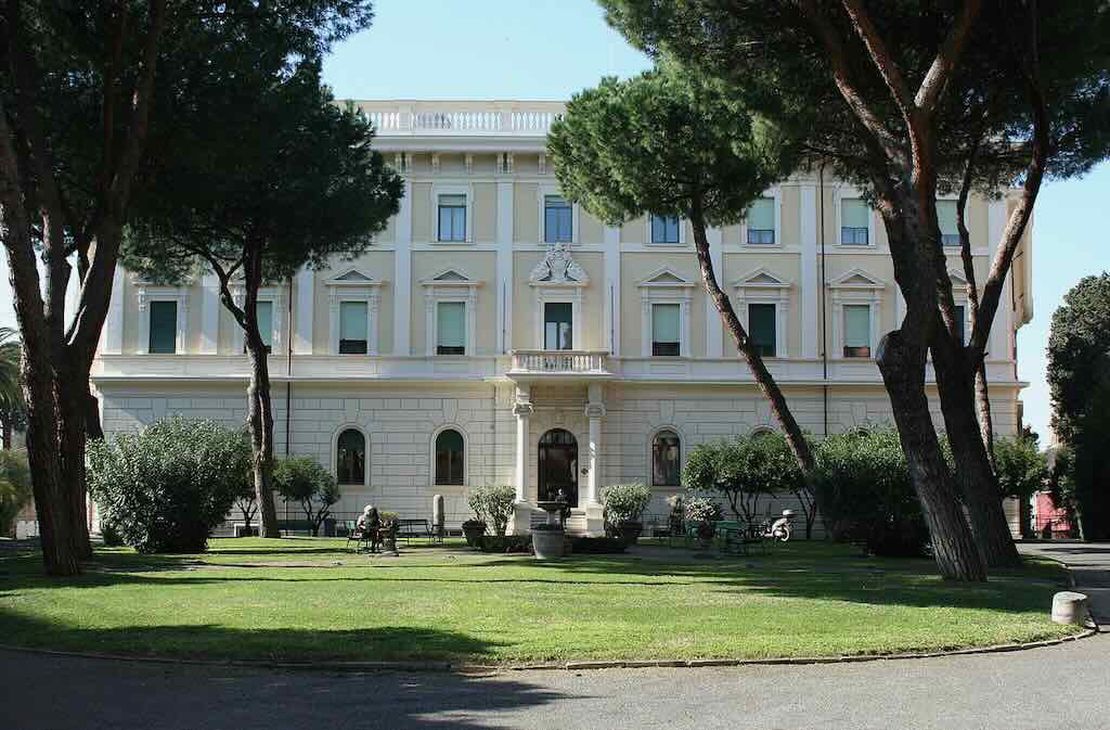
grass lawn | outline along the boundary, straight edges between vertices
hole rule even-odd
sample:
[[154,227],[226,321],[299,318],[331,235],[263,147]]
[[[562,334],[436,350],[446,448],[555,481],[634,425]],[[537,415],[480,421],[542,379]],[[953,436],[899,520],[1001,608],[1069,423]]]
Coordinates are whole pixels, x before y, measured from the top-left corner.
[[1023,571],[997,575],[981,586],[946,583],[934,575],[931,561],[867,559],[846,546],[799,542],[777,546],[770,555],[748,557],[696,556],[684,550],[646,549],[635,555],[572,557],[556,563],[539,563],[527,556],[484,555],[459,549],[412,547],[399,558],[356,555],[342,551],[343,540],[292,538],[281,540],[215,539],[207,554],[192,556],[141,556],[125,549],[100,549],[83,576],[60,581],[42,577],[38,553],[0,551],[0,644],[181,657],[378,660],[445,659],[497,662],[568,659],[733,658],[885,653],[973,646],[1060,637],[1072,630],[1049,622],[1051,595],[1063,585],[1063,571],[1053,562],[1029,562]]

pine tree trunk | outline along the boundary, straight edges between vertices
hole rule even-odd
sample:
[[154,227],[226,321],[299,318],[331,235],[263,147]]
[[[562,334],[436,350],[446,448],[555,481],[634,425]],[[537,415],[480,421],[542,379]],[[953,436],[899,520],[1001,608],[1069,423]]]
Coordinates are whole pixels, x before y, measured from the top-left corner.
[[978,418],[981,433],[988,460],[993,471],[997,471],[994,455],[993,419],[989,395],[989,388],[986,376],[985,362],[981,360],[975,374],[975,395]]
[[274,454],[273,445],[273,418],[268,371],[267,355],[264,348],[253,347],[248,344],[251,363],[251,378],[248,390],[249,412],[249,421],[251,433],[254,481],[261,519],[261,537],[280,538],[272,485],[272,474]]
[[719,288],[713,268],[706,231],[706,222],[700,206],[700,201],[694,201],[690,216],[694,234],[695,246],[705,290],[717,309],[725,325],[750,368],[757,383],[770,404],[771,410],[784,432],[785,437],[804,475],[809,479],[814,467],[814,458],[809,443],[792,413],[780,388],[767,368],[736,314],[727,295]]
[[59,379],[55,386],[58,393],[59,415],[59,436],[57,450],[59,456],[63,483],[67,486],[71,524],[70,537],[75,553],[81,561],[92,557],[92,551],[88,521],[88,509],[85,468],[86,424],[86,398],[88,394],[88,373],[57,371]]
[[955,464],[955,477],[967,508],[975,541],[989,567],[1014,567],[1021,562],[1002,507],[1002,499],[996,476],[989,460],[976,408],[975,385],[976,376],[964,353],[942,326],[938,325],[933,340],[932,352],[943,417]]
[[932,539],[934,557],[941,575],[946,578],[967,581],[986,581],[986,567],[963,514],[958,497],[940,448],[924,388],[924,350],[906,341],[900,329],[887,334],[880,344],[877,360],[890,400],[901,443]]

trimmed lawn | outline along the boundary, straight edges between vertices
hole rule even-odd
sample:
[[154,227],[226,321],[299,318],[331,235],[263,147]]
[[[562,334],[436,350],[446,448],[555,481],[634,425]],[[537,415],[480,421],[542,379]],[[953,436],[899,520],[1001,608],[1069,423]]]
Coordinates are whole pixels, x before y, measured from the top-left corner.
[[948,584],[934,575],[931,561],[868,559],[846,546],[799,542],[776,546],[770,554],[739,558],[650,547],[628,555],[575,556],[555,563],[538,563],[528,556],[486,555],[458,548],[404,547],[400,559],[344,553],[342,539],[288,538],[277,542],[258,539],[213,539],[209,553],[193,556],[142,556],[125,549],[100,549],[82,577],[60,580],[42,577],[38,553],[0,552],[0,644],[133,654],[247,659],[466,660],[487,663],[559,659],[744,658],[890,653],[975,646],[1058,637],[1075,631],[1049,622],[1051,595],[1065,583],[1062,569],[1054,563],[1029,561],[1022,571],[997,575],[983,585]]

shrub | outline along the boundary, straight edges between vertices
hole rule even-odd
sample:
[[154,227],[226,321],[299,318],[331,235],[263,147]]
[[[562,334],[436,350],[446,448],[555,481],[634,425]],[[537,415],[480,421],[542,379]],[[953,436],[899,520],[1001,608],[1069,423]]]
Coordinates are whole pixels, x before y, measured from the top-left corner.
[[87,450],[89,491],[100,506],[106,528],[126,544],[143,553],[183,553],[204,551],[209,532],[224,519],[241,488],[250,463],[250,449],[244,433],[209,421],[191,421],[173,417],[158,422],[138,432],[120,435],[113,441],[91,441]]
[[15,518],[23,507],[32,498],[32,492],[29,468],[25,450],[0,450],[0,535],[8,535],[12,531]]
[[722,510],[720,504],[708,497],[698,495],[694,495],[687,498],[685,502],[685,518],[689,521],[697,523],[704,523],[715,522],[721,519],[722,515]]
[[762,496],[786,493],[799,494],[804,487],[803,475],[784,437],[776,433],[761,433],[697,445],[691,452],[687,460],[683,480],[687,488],[717,493],[724,497],[736,519],[750,523],[758,517],[758,502]]
[[529,553],[532,549],[532,542],[531,535],[482,535],[477,540],[477,546],[482,552],[491,553]]
[[627,540],[611,537],[594,537],[576,536],[568,539],[570,549],[569,552],[573,554],[609,554],[624,553],[628,545]]
[[511,485],[499,485],[497,486],[482,486],[473,490],[468,497],[468,504],[479,519],[488,522],[492,527],[495,536],[504,536],[509,521],[512,517],[516,498],[516,489]]
[[652,495],[651,491],[647,486],[638,483],[613,485],[605,488],[602,495],[602,500],[606,524],[616,525],[622,522],[639,522],[651,499]]
[[299,504],[309,523],[312,536],[316,536],[322,523],[330,514],[330,509],[339,499],[339,492],[335,477],[312,457],[288,457],[277,462],[273,472],[273,480],[274,488],[286,502],[295,502]]
[[816,491],[821,512],[835,540],[862,543],[870,554],[889,556],[919,556],[926,552],[929,536],[897,433],[889,425],[828,436],[817,447]]

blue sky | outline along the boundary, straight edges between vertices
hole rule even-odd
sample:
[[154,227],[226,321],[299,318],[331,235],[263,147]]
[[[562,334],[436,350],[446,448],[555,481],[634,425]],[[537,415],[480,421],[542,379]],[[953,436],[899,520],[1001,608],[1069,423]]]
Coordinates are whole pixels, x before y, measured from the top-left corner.
[[[607,26],[594,0],[378,0],[374,26],[339,45],[325,65],[325,78],[340,98],[499,99],[562,100],[606,75],[630,76],[648,66],[647,60]],[[1105,164],[1083,179],[1048,183],[1039,197],[1034,220],[1034,320],[1018,333],[1019,373],[1031,385],[1024,393],[1027,422],[1046,436],[1050,409],[1044,378],[1045,352],[1051,315],[1065,292],[1082,276],[1110,269],[1110,164]],[[9,296],[0,297],[0,324],[15,324]],[[2,290],[8,286],[4,270]]]

